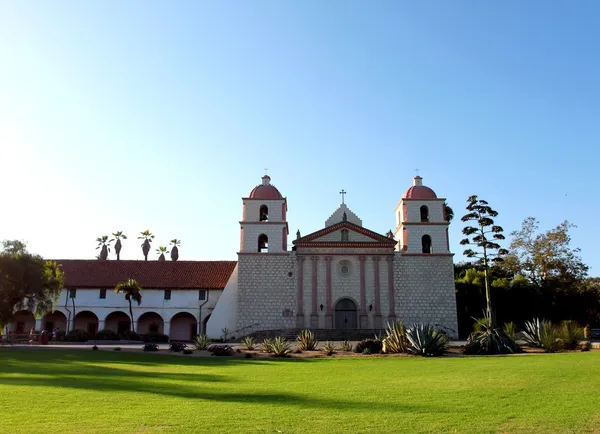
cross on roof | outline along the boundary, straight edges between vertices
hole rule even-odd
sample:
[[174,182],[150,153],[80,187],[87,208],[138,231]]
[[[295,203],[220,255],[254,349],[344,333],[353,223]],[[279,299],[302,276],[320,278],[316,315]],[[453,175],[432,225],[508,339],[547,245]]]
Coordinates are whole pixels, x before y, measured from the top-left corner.
[[269,169],[268,168],[264,168],[265,171],[265,175],[269,175],[267,173]]
[[418,169],[414,169],[416,173],[417,176],[419,176],[419,173],[420,169],[416,168]]
[[344,195],[348,193],[343,189],[342,189],[339,194],[341,195],[342,200],[342,204],[344,204]]

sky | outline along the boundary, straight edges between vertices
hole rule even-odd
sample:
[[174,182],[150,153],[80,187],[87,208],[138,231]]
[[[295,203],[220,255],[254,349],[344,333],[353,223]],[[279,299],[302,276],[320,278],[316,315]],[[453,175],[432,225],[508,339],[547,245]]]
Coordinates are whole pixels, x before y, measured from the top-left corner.
[[121,255],[125,259],[143,259],[138,233],[149,228],[155,235],[154,248],[181,238],[180,260],[237,259],[242,202],[268,168],[273,184],[287,197],[290,238],[320,229],[340,203],[340,189],[347,190],[346,202],[368,228],[383,234],[395,226],[394,208],[418,169],[424,183],[446,200],[458,216],[450,226],[451,250],[462,260],[461,231],[467,197],[476,193],[500,213],[496,221],[509,234],[529,215],[538,218],[541,230],[551,229],[566,219],[578,226],[571,231],[573,247],[579,247],[592,276],[600,275],[597,227],[600,203],[597,199],[600,128],[600,2],[358,1],[145,2],[129,1],[0,2],[0,239],[25,239],[30,250],[49,258],[95,258],[96,238],[122,229],[128,236]]

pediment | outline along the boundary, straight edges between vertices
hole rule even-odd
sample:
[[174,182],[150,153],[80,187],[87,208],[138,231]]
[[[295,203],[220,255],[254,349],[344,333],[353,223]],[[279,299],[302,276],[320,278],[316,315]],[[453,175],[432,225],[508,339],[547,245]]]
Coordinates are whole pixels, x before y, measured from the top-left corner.
[[[394,247],[397,241],[348,221],[341,222],[330,226],[300,238],[293,241],[293,245],[307,247],[311,246],[315,247],[323,245],[336,245],[336,247],[341,247],[347,245],[358,245],[371,246]],[[347,231],[347,238],[342,236],[343,231]]]

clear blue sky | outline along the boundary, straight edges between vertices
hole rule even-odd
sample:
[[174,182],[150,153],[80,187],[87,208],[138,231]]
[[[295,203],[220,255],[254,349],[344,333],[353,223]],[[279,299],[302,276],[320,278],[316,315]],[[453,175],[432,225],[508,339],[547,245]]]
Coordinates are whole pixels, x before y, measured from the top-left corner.
[[[508,231],[517,229],[526,216],[536,216],[545,230],[567,219],[579,226],[572,231],[573,242],[597,277],[600,266],[598,226],[600,203],[598,199],[600,104],[600,2],[585,2],[400,2],[317,1],[187,2],[41,2],[13,1],[0,4],[0,179],[2,187],[0,237],[28,240],[30,249],[50,258],[94,258],[96,237],[123,229],[130,237],[123,247],[124,258],[143,258],[136,234],[149,227],[156,235],[155,247],[181,237],[180,259],[236,259],[242,198],[258,183],[267,166],[273,182],[288,199],[291,239],[299,227],[303,235],[320,228],[338,205],[340,188],[348,190],[346,201],[370,229],[383,233],[395,226],[394,207],[419,167],[423,179],[462,216],[467,196],[477,193],[501,213],[497,221]],[[460,218],[451,225],[451,247],[460,260]]]

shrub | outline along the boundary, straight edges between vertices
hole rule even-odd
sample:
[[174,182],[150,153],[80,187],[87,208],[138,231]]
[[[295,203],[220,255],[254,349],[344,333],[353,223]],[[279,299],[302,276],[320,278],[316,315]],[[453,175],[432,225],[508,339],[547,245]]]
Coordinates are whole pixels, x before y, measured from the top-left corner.
[[245,349],[248,350],[253,350],[254,348],[255,341],[253,337],[251,336],[246,336],[242,341],[242,343]]
[[448,339],[446,334],[439,331],[435,328],[427,324],[415,324],[406,330],[406,335],[408,343],[407,347],[407,351],[412,354],[424,356],[441,356],[446,352],[448,345]]
[[183,354],[188,355],[192,354],[194,352],[190,349],[186,348],[182,351]]
[[216,345],[214,344],[210,346],[209,345],[208,350],[215,356],[231,356],[235,353],[232,347],[228,345]]
[[344,340],[341,344],[341,350],[347,352],[349,352],[353,350],[353,346],[352,345],[348,340]]
[[59,330],[59,331],[55,333],[55,340],[58,341],[63,341],[65,340],[66,332],[63,330]]
[[273,339],[267,338],[265,338],[262,343],[261,346],[261,351],[267,353],[272,353],[273,351]]
[[560,326],[559,332],[559,336],[562,342],[563,348],[567,350],[574,350],[578,348],[580,343],[584,337],[584,333],[583,329],[577,322],[568,320],[562,322]]
[[327,341],[323,346],[322,350],[329,356],[330,356],[337,352],[336,351],[337,349],[334,343],[332,342]]
[[512,340],[516,340],[517,332],[518,334],[519,330],[518,325],[513,322],[507,322],[509,323],[504,323],[503,328],[504,333]]
[[522,350],[514,341],[503,329],[487,327],[488,323],[483,323],[482,325],[483,331],[475,332],[470,335],[463,350],[465,354],[491,355],[498,354],[509,354],[522,352]]
[[559,332],[556,327],[552,326],[550,322],[550,325],[545,326],[544,332],[541,338],[541,347],[545,352],[550,353],[559,352],[562,348],[562,342],[559,337]]
[[160,343],[165,343],[169,342],[169,336],[161,333],[153,332],[155,333],[149,333],[143,336],[143,341],[153,343],[151,342]]
[[126,340],[136,341],[140,341],[142,340],[140,336],[140,335],[133,331],[129,330],[127,330],[121,334],[121,339]]
[[95,335],[95,339],[98,340],[118,340],[120,339],[118,334],[112,330],[106,329],[105,329],[98,331]]
[[381,352],[382,348],[382,342],[375,339],[369,339],[358,342],[355,348],[355,353],[370,354],[376,354]]
[[157,344],[152,343],[148,343],[143,346],[143,351],[149,352],[158,351],[159,351],[159,348]]
[[121,347],[116,347],[115,346],[114,351],[121,351]]
[[383,353],[402,353],[407,351],[407,346],[406,331],[401,320],[395,323],[387,325],[386,332],[387,336],[383,340],[382,345],[382,349]]
[[89,340],[89,335],[86,331],[78,329],[74,329],[66,334],[64,338],[65,341],[72,342],[85,342]]
[[301,331],[296,340],[297,340],[299,349],[303,351],[313,351],[317,350],[318,344],[318,340],[314,336],[314,334],[310,330],[306,329]]
[[252,358],[252,353],[245,353],[245,358]]
[[272,349],[271,353],[276,357],[287,357],[292,352],[292,348],[290,343],[283,337],[279,336],[274,339],[271,348]]
[[546,333],[546,329],[551,329],[552,325],[550,321],[543,319],[537,318],[533,320],[525,323],[525,329],[522,333],[523,340],[527,341],[527,344],[533,347],[539,348],[543,348],[542,341]]
[[194,345],[197,350],[205,350],[209,349],[210,344],[210,340],[207,336],[207,335],[203,333],[196,336],[195,335],[194,341]]
[[96,345],[95,344],[92,348],[92,350],[97,351],[99,350],[98,346]]
[[182,352],[187,346],[187,345],[181,342],[171,342],[170,345],[169,350],[173,352]]
[[472,317],[470,317],[476,321],[473,325],[473,332],[480,332],[493,328],[492,324],[487,316],[477,319]]

